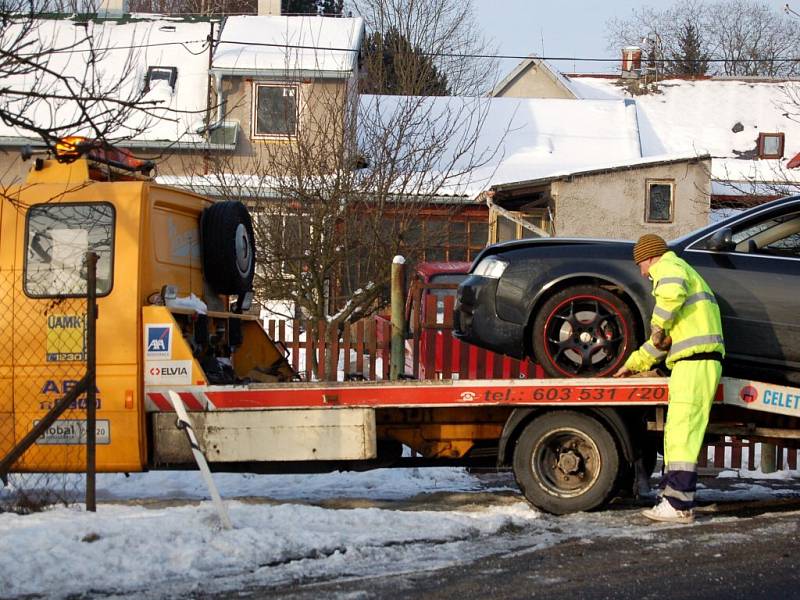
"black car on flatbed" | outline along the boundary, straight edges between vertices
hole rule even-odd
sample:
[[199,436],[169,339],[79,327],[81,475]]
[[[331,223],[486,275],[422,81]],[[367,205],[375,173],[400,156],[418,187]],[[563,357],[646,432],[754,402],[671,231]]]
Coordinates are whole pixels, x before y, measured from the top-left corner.
[[[649,334],[649,321],[653,306],[650,282],[642,277],[632,259],[633,242],[580,239],[538,238],[487,246],[475,259],[468,277],[457,290],[455,335],[465,341],[518,358],[531,357],[550,375],[560,377],[610,376]],[[770,202],[742,212],[671,242],[668,246],[697,270],[714,290],[721,310],[727,355],[725,363],[725,374],[800,383],[800,196]]]

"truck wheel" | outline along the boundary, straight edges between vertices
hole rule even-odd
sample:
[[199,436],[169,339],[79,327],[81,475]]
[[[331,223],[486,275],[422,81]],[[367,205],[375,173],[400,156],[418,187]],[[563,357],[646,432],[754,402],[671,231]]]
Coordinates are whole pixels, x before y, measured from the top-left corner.
[[567,288],[553,295],[539,309],[535,317],[532,330],[532,345],[534,358],[549,375],[556,377],[602,377],[610,374],[619,368],[636,343],[635,319],[628,305],[619,297],[606,289],[590,285],[580,285]]
[[513,468],[516,480],[525,497],[534,506],[549,513],[560,514],[590,510],[601,506],[610,499],[615,490],[619,467],[619,453],[611,434],[596,420],[581,413],[570,411],[549,412],[537,418],[524,428],[517,442],[513,459]]
[[255,247],[252,223],[248,210],[243,203],[235,201],[216,202],[204,210],[201,216],[201,228],[204,277],[217,294],[241,294],[251,290],[255,267]]

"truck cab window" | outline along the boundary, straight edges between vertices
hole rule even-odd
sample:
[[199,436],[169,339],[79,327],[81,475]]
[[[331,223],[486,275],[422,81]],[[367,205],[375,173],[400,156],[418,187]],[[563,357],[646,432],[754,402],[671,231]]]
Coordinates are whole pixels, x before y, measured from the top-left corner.
[[24,273],[24,288],[27,295],[36,298],[43,298],[63,296],[82,296],[86,294],[86,255],[90,250],[98,254],[97,277],[97,295],[101,296],[110,293],[113,278],[114,210],[112,205],[104,203],[85,204],[43,204],[34,206],[28,211],[26,229],[26,251]]

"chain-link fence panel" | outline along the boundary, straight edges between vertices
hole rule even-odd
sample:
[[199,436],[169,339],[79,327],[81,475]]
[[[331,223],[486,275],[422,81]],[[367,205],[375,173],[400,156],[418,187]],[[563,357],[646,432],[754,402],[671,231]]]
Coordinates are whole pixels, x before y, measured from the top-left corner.
[[[24,437],[35,427],[62,398],[75,388],[87,372],[87,299],[76,295],[86,293],[86,263],[74,257],[57,257],[54,249],[50,254],[49,268],[41,268],[33,272],[0,271],[0,461],[7,458]],[[0,489],[0,511],[31,512],[56,503],[67,504],[82,500],[85,488],[83,471],[86,467],[86,394],[79,394],[67,408],[10,466],[7,485]]]

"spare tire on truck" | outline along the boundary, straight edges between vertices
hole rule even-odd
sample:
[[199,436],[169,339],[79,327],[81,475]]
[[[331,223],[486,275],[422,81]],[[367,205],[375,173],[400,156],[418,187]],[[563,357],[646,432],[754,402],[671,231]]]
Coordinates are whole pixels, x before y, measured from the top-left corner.
[[201,213],[200,227],[204,275],[206,280],[216,293],[225,295],[242,294],[251,290],[255,267],[255,246],[252,222],[249,212],[243,203],[236,201],[216,202]]

